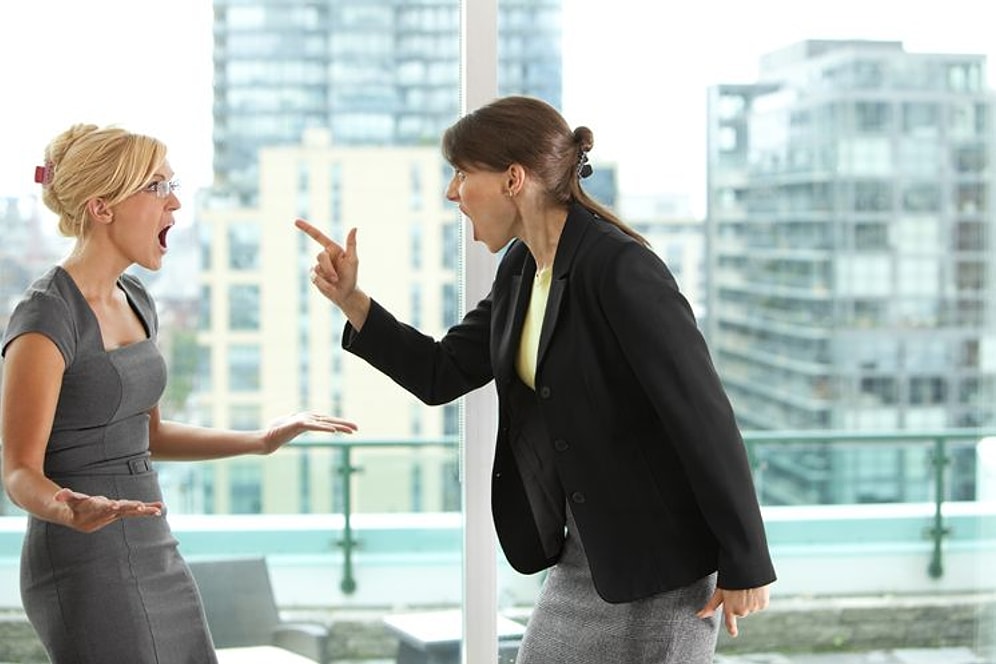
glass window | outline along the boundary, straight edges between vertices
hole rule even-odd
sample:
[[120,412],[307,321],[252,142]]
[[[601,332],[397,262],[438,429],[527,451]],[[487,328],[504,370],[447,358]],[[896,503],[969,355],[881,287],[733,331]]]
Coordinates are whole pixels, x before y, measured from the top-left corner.
[[890,104],[883,102],[859,102],[855,104],[854,111],[855,127],[858,133],[880,133],[885,132],[889,128],[891,117],[891,108]]
[[934,102],[907,102],[902,105],[903,115],[903,129],[904,133],[921,137],[928,136],[936,136],[939,132],[941,125],[941,116],[939,103]]
[[934,183],[924,183],[920,182],[904,187],[902,194],[902,209],[908,212],[935,212],[939,210],[941,205],[941,196],[940,187]]
[[231,224],[228,229],[229,266],[232,270],[251,270],[258,269],[260,263],[259,259],[261,231],[258,223],[250,222]]
[[229,511],[233,514],[262,514],[262,507],[263,479],[260,464],[254,460],[240,460],[228,462],[229,498]]
[[849,297],[857,297],[888,296],[892,291],[892,261],[888,255],[864,254],[841,257],[838,263],[837,269],[836,288],[839,295]]
[[854,210],[860,212],[880,212],[890,210],[892,206],[892,185],[888,182],[877,180],[873,181],[859,181],[854,184]]
[[901,255],[913,256],[928,255],[936,255],[942,244],[940,222],[937,216],[928,215],[918,216],[904,216],[896,218],[893,225],[894,245]]
[[200,288],[200,296],[197,303],[198,309],[198,314],[197,318],[198,328],[202,330],[207,330],[211,329],[212,323],[212,290],[210,285],[204,284]]
[[984,223],[978,222],[958,222],[956,229],[956,235],[955,246],[958,250],[967,251],[980,251],[987,247],[987,239],[989,231]]
[[229,287],[229,313],[228,320],[229,328],[233,330],[258,330],[260,326],[260,286],[255,284],[234,284]]
[[205,345],[199,345],[197,348],[196,363],[197,361],[196,370],[197,370],[194,381],[194,391],[201,393],[210,393],[212,388],[211,356],[212,352],[210,347]]
[[[502,0],[483,28],[498,44],[472,37],[478,2],[345,0],[339,2],[230,0],[121,8],[105,0],[0,3],[0,81],[8,102],[0,142],[13,159],[0,160],[0,293],[5,295],[0,327],[25,287],[68,249],[21,159],[36,159],[55,128],[80,121],[112,122],[164,137],[183,187],[164,272],[144,274],[160,312],[162,350],[171,370],[162,414],[196,424],[254,428],[297,408],[334,413],[359,421],[358,436],[310,436],[270,457],[157,466],[185,556],[266,553],[283,611],[311,602],[324,619],[364,614],[380,634],[385,615],[430,606],[468,607],[462,546],[469,502],[486,503],[490,468],[474,475],[472,435],[493,443],[493,412],[468,399],[430,409],[342,349],[344,321],[306,280],[318,248],[295,234],[288,220],[304,214],[336,239],[358,227],[363,287],[399,317],[435,335],[461,319],[474,275],[487,273],[495,257],[474,253],[465,222],[443,196],[450,173],[438,155],[439,132],[464,112],[460,100],[511,92],[535,93],[562,109],[571,126],[589,125],[596,133],[595,176],[584,183],[667,251],[682,245],[679,276],[745,434],[780,576],[772,601],[804,616],[813,597],[853,618],[855,603],[886,605],[891,627],[873,649],[880,653],[952,642],[982,659],[992,653],[992,628],[977,604],[930,621],[915,604],[952,606],[992,595],[987,465],[978,436],[996,434],[994,295],[993,127],[996,44],[975,0],[795,12],[790,23],[760,20],[785,8],[723,0],[692,4],[676,23],[671,5],[633,0]],[[720,653],[754,655],[753,633],[772,657],[827,649],[825,634],[803,628],[772,634],[763,621],[748,618],[736,643],[721,636]],[[498,598],[487,610],[527,619],[544,575],[517,575],[496,551]],[[16,605],[17,536],[24,514],[0,493],[0,609]],[[169,103],[162,103],[163,79],[149,74],[149,60],[120,53],[170,53]],[[834,642],[862,649],[876,625],[858,618]],[[91,95],[93,76],[66,76],[68,52],[75,72],[109,72],[127,83]],[[306,127],[328,132],[328,146],[301,145]],[[113,26],[115,40],[88,39],[93,25]],[[493,536],[487,512],[471,523]],[[184,248],[179,233],[192,228],[198,241]],[[495,89],[473,89],[496,75]]]
[[854,246],[856,250],[881,250],[887,248],[889,243],[889,239],[888,226],[883,223],[857,223],[854,227]]
[[422,267],[423,259],[422,255],[423,251],[423,238],[422,240],[423,230],[422,226],[417,220],[412,222],[409,226],[410,260],[410,268],[414,271],[419,271]]
[[228,349],[228,379],[229,389],[235,392],[253,392],[259,390],[261,383],[261,348],[255,344],[233,344]]

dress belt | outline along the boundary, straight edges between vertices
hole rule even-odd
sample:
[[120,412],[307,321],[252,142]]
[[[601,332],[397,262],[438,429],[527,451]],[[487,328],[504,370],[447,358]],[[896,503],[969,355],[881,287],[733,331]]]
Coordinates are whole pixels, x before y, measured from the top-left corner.
[[140,474],[150,472],[152,471],[152,466],[150,458],[147,455],[139,458],[128,460],[127,464],[130,474]]
[[148,473],[153,471],[152,463],[148,455],[119,461],[109,462],[87,467],[78,468],[67,471],[46,471],[46,474],[52,477],[106,476],[113,475],[122,475],[126,474],[137,475]]

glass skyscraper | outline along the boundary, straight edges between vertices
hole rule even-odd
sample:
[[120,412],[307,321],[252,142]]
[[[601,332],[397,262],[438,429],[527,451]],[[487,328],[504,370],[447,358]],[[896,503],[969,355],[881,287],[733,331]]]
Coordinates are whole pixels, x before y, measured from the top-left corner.
[[[258,186],[258,150],[265,145],[297,145],[308,128],[329,129],[335,145],[404,145],[437,144],[442,131],[458,117],[460,0],[262,0],[214,0],[214,192],[234,198],[240,204],[254,203]],[[561,100],[560,0],[502,0],[499,8],[499,80],[501,92],[536,95],[560,108]]]
[[[991,424],[996,416],[994,346],[994,275],[986,263],[996,247],[996,213],[991,202],[994,185],[994,97],[986,87],[984,56],[907,53],[899,42],[806,41],[766,56],[756,84],[715,86],[710,93],[707,245],[709,277],[708,332],[718,365],[744,429],[930,430]],[[822,499],[903,500],[899,487],[902,474],[930,472],[920,460],[901,459],[880,446],[874,453],[833,459],[813,449],[771,461],[783,469],[785,494],[765,497],[771,502],[789,502],[822,482],[831,486],[835,463],[852,463],[865,470],[867,486],[835,487]]]

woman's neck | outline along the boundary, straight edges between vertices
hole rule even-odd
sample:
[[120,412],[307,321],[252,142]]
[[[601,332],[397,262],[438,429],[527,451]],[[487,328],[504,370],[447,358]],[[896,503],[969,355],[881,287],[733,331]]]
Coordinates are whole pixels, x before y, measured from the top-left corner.
[[73,279],[77,287],[87,300],[91,302],[111,301],[116,293],[116,284],[123,271],[117,268],[113,261],[103,260],[96,256],[84,246],[78,242],[72,252],[61,261],[60,265]]
[[523,234],[522,239],[529,249],[537,265],[537,271],[552,267],[561,235],[566,222],[568,212],[566,207],[546,207],[530,215],[523,214]]

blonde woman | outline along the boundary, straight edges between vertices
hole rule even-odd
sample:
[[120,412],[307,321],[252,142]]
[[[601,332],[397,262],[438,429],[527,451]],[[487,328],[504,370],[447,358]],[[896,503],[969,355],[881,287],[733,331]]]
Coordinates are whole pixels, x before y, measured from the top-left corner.
[[270,454],[305,431],[352,432],[356,425],[337,418],[303,412],[286,417],[259,431],[235,431],[196,427],[162,419],[158,404],[166,383],[166,366],[156,346],[158,323],[155,304],[139,279],[124,272],[133,265],[156,271],[165,259],[175,211],[180,208],[174,176],[161,141],[117,128],[77,124],[56,137],[46,149],[45,164],[35,171],[46,205],[59,216],[59,231],[76,239],[70,254],[32,284],[13,312],[3,340],[2,431],[2,482],[11,499],[30,515],[21,558],[21,593],[25,611],[54,664],[185,664],[217,661],[196,587],[167,522],[159,482],[149,459],[202,460],[245,454]]

